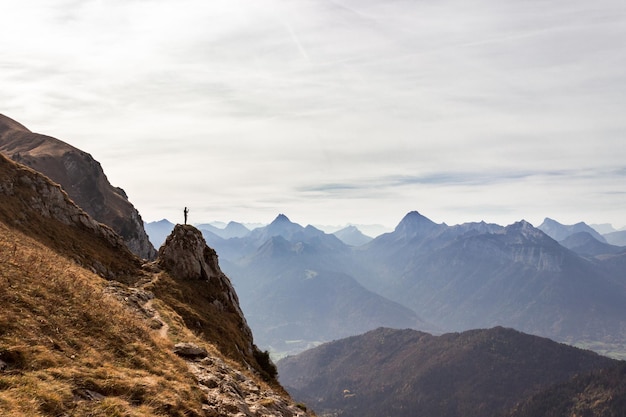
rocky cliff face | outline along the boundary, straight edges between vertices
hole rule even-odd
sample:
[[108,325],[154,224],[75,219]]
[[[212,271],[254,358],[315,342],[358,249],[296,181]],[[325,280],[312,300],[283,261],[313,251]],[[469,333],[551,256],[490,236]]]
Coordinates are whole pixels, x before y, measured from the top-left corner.
[[[240,308],[237,295],[229,279],[221,270],[219,266],[217,253],[211,248],[207,246],[201,232],[193,226],[177,224],[158,253],[158,264],[177,278],[185,280],[199,280],[208,283],[214,292],[212,303],[220,309],[232,312],[239,316],[240,322],[240,328],[252,341],[252,333],[246,323],[243,313]],[[247,348],[252,353],[252,342]]]
[[229,279],[220,269],[216,252],[207,246],[200,230],[192,226],[177,224],[160,249],[156,265],[167,272],[150,289],[179,313],[188,327],[217,344],[225,354],[257,372],[270,383],[275,382],[276,370],[267,353],[259,351],[253,341],[252,333],[241,309],[237,295]]
[[[40,173],[22,165],[14,163],[0,153],[0,197],[3,201],[0,211],[0,219],[51,246],[57,246],[73,260],[107,278],[119,278],[133,273],[139,266],[139,261],[130,252],[119,235],[110,228],[94,220],[83,210],[75,205],[62,188]],[[84,236],[89,236],[88,244],[77,245],[76,240]]]
[[42,173],[60,185],[75,203],[96,220],[109,226],[122,237],[130,250],[137,255],[146,259],[155,259],[156,253],[143,227],[143,222],[138,212],[130,202],[122,189],[114,187],[110,184],[100,165],[92,156],[61,141],[51,137],[34,133],[15,121],[0,114],[0,152],[15,161],[30,167]]

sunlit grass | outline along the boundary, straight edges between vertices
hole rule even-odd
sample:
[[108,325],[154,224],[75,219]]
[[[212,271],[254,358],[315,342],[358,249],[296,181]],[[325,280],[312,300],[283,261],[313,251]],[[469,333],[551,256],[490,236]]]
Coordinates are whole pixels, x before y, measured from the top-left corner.
[[[171,415],[190,416],[201,415],[202,395],[185,362],[171,353],[172,341],[160,337],[126,307],[105,291],[106,281],[26,236],[0,223],[0,357],[8,368],[0,374],[0,415],[15,416],[73,415],[80,416],[150,416]],[[85,389],[98,394],[98,399],[85,398]],[[174,325],[177,319],[171,312],[169,321]]]

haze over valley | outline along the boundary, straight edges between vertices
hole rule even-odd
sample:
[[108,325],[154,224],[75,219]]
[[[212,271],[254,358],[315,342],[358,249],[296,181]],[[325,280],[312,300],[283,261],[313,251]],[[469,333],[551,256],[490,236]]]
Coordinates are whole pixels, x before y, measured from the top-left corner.
[[[161,339],[194,333],[201,338],[175,345],[173,352],[184,358],[196,382],[186,386],[204,391],[203,398],[175,406],[188,411],[202,409],[205,416],[228,407],[248,410],[272,407],[276,415],[306,415],[307,405],[293,406],[290,398],[281,396],[274,359],[295,354],[280,361],[287,387],[296,400],[312,403],[323,412],[364,415],[361,406],[377,415],[396,408],[398,415],[420,413],[456,416],[482,415],[483,410],[520,416],[548,403],[560,410],[588,409],[602,417],[604,410],[618,410],[625,392],[621,387],[622,364],[597,354],[625,358],[626,330],[626,247],[618,245],[623,234],[604,223],[597,227],[605,234],[582,222],[567,226],[547,217],[537,228],[523,219],[507,226],[483,222],[452,225],[434,222],[417,211],[409,211],[392,231],[370,238],[353,225],[330,234],[309,225],[301,226],[280,213],[270,224],[250,229],[232,220],[221,229],[210,224],[184,225],[163,221],[145,224],[123,190],[110,184],[99,163],[86,153],[52,137],[34,133],[16,121],[0,115],[0,149],[3,167],[0,190],[4,195],[0,209],[9,240],[3,242],[8,274],[1,284],[13,290],[12,275],[31,280],[35,270],[26,273],[16,249],[39,252],[38,244],[75,263],[87,281],[104,278],[111,282],[106,291],[128,304],[119,314],[138,314],[151,322]],[[384,363],[394,363],[407,354],[432,365],[406,376],[386,370],[384,365],[372,361],[367,375],[357,362],[339,377],[306,362],[329,347],[333,355],[323,354],[325,361],[345,363],[355,354],[334,348],[348,337],[364,339],[362,357],[378,358],[380,333],[391,356]],[[141,405],[148,416],[166,405],[136,403],[95,381],[84,388],[65,373],[56,375],[73,393],[40,410],[95,409],[116,400],[121,410]],[[209,350],[195,343],[208,343],[221,354],[249,367],[251,377],[237,377],[259,394],[254,377],[263,379],[279,390],[237,399],[217,395],[215,375],[215,359],[209,359]],[[491,381],[493,377],[470,366],[483,355],[516,365],[509,386],[494,398],[488,384],[476,386],[464,376],[469,372]],[[39,357],[9,343],[0,353],[0,372],[18,372]],[[592,391],[593,408],[586,402],[555,402],[553,398],[581,398],[580,389],[614,380],[611,391]],[[546,371],[553,350],[589,360],[590,366],[578,369],[574,358]],[[12,328],[6,314],[24,314],[9,301],[0,329],[9,337],[31,337]],[[434,349],[420,347],[393,329],[410,329],[419,339],[433,337]],[[459,391],[433,390],[445,375],[453,375]],[[26,410],[16,396],[0,392],[12,413]],[[373,375],[387,374],[373,393],[367,388]],[[425,400],[416,405],[406,399],[406,391]],[[556,341],[591,349],[597,353],[559,345]],[[382,409],[370,408],[362,397],[374,400]],[[43,384],[32,395],[43,395],[48,386]],[[95,344],[91,336],[81,333],[76,336]],[[49,337],[54,349],[67,350]],[[468,385],[479,389],[467,398]],[[70,372],[84,373],[83,364]],[[162,315],[180,318],[163,322]],[[93,219],[101,214],[106,226]],[[154,298],[162,310],[151,308]],[[91,330],[104,326],[97,320]],[[538,391],[549,398],[531,396]],[[3,385],[16,388],[20,381]],[[27,292],[38,286],[29,282]],[[339,381],[327,387],[323,381]],[[302,385],[311,377],[315,383]],[[496,375],[505,371],[491,368]],[[155,372],[142,366],[142,372]]]
[[625,417],[626,408],[626,3],[622,0],[213,0],[156,0],[108,1],[27,0],[3,3],[0,35],[0,416],[15,417],[313,417]]

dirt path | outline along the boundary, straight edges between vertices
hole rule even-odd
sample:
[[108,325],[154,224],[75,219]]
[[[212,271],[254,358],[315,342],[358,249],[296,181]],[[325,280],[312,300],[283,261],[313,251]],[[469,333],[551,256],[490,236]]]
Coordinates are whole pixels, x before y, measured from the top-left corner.
[[154,308],[153,304],[153,300],[151,299],[144,304],[143,307],[146,311],[154,311],[153,320],[158,320],[162,325],[158,330],[158,335],[164,338],[167,338],[167,334],[169,330],[169,326],[161,317],[157,309]]
[[[142,308],[146,311],[152,313],[152,319],[162,323],[162,326],[158,330],[158,335],[164,338],[167,338],[167,334],[169,330],[169,325],[162,318],[158,310],[154,307],[153,303],[154,299],[150,299],[143,304]],[[160,277],[160,272],[152,272],[151,277],[148,281],[141,284],[139,286],[140,289],[150,291],[145,289],[147,286],[155,284],[159,281]]]

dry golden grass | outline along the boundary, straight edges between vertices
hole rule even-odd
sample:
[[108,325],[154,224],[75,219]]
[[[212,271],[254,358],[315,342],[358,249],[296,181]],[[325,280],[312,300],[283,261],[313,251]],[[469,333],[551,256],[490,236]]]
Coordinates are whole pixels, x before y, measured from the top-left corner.
[[[177,318],[179,329],[191,330],[197,338],[212,343],[227,358],[237,363],[246,363],[251,365],[274,390],[285,393],[283,387],[279,384],[274,375],[268,373],[259,359],[263,354],[255,345],[252,352],[247,351],[246,347],[250,342],[242,329],[244,323],[238,313],[234,311],[224,310],[214,304],[212,300],[219,299],[222,289],[207,282],[175,279],[166,272],[162,272],[157,280],[146,286],[148,290],[152,291],[163,306],[167,306]],[[172,326],[171,332],[174,337],[177,331],[176,326]]]
[[[148,328],[147,324],[137,316],[129,313],[129,309],[104,291],[106,281],[19,232],[0,223],[0,358],[9,367],[0,373],[0,416],[201,416],[202,395],[185,362],[171,353],[172,343]],[[89,395],[99,396],[90,401]],[[174,325],[175,316],[170,313]]]
[[[222,309],[212,303],[223,294],[223,289],[174,279],[165,272],[159,273],[149,268],[142,270],[139,260],[119,241],[84,218],[57,186],[31,169],[16,164],[0,155],[0,362],[0,416],[56,416],[201,416],[203,403],[207,400],[186,362],[173,354],[173,344],[178,341],[192,342],[206,348],[211,355],[222,359],[233,372],[243,372],[256,379],[247,369],[250,365],[264,372],[257,360],[258,349],[248,349],[252,336],[245,331],[244,321],[233,308]],[[157,296],[142,307],[123,295],[127,285],[142,287]],[[279,393],[285,393],[274,378],[267,378],[271,383],[258,382],[264,386],[273,385]],[[120,283],[115,285],[90,271],[96,271]],[[157,310],[157,316],[145,319],[149,308]],[[157,318],[168,324],[160,330],[156,325]]]

